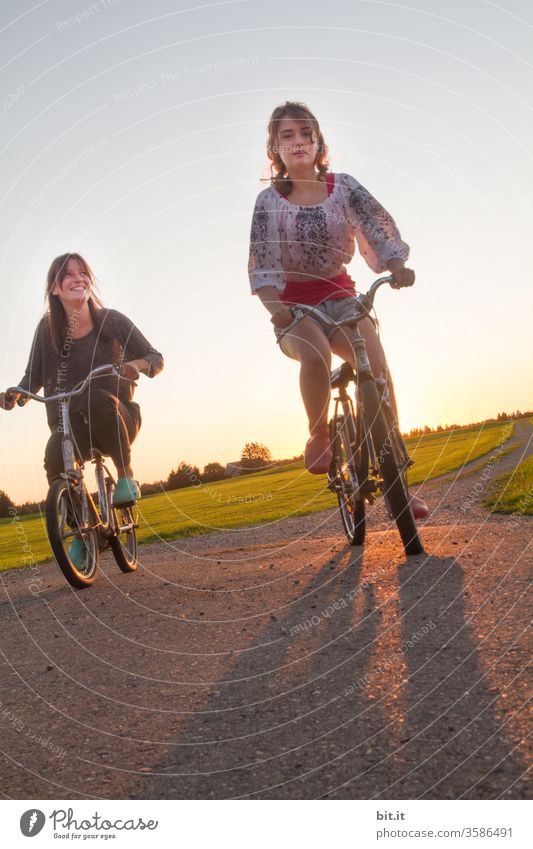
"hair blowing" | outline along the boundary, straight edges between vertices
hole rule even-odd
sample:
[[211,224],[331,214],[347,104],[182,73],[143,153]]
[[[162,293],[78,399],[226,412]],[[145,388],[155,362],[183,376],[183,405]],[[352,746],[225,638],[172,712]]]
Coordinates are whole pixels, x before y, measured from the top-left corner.
[[93,288],[95,281],[94,275],[88,263],[79,253],[66,253],[54,259],[50,266],[47,277],[45,297],[47,301],[47,310],[46,314],[49,332],[54,349],[59,352],[63,345],[69,330],[67,316],[63,306],[58,296],[52,294],[52,289],[56,283],[61,287],[67,272],[67,266],[70,259],[77,261],[88,276],[91,284],[91,293],[88,300],[88,305],[91,312],[95,327],[99,326],[99,312],[103,305],[100,299],[94,292]]
[[312,126],[313,141],[317,143],[318,151],[315,163],[319,179],[324,179],[329,169],[328,154],[326,145],[316,117],[304,103],[287,101],[275,109],[270,118],[268,126],[267,154],[271,164],[271,183],[284,198],[289,194],[292,188],[292,182],[289,178],[286,169],[279,152],[278,131],[279,123],[283,118],[288,117],[297,120],[304,120]]

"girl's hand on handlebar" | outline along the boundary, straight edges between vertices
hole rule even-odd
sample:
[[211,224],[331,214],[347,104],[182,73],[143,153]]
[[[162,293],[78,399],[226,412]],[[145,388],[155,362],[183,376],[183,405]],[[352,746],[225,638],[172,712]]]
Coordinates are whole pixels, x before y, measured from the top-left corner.
[[134,381],[138,380],[140,373],[140,369],[136,361],[131,361],[123,364],[120,370],[120,374],[121,376]]
[[0,395],[0,408],[8,411],[13,409],[18,400],[21,396],[19,393],[3,392]]
[[280,328],[284,328],[289,326],[293,322],[294,318],[290,308],[280,302],[280,306],[272,313],[271,321],[276,327]]
[[403,260],[399,259],[392,259],[387,264],[388,270],[390,270],[392,274],[393,280],[391,284],[392,288],[399,288],[412,286],[415,281],[415,273],[412,269],[405,267]]

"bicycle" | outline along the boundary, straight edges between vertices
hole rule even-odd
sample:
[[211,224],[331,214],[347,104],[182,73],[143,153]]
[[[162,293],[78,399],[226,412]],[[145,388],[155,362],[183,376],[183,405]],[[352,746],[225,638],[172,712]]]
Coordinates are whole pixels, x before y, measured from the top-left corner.
[[[410,506],[406,477],[407,469],[413,464],[398,427],[391,380],[385,366],[380,378],[373,378],[364,340],[358,330],[359,321],[370,316],[377,290],[386,283],[392,285],[392,277],[387,276],[376,279],[367,293],[354,296],[354,317],[339,323],[309,305],[297,304],[290,307],[294,321],[282,330],[283,336],[304,316],[310,316],[324,326],[351,329],[356,363],[355,371],[347,361],[331,372],[330,386],[339,393],[334,399],[334,412],[329,424],[333,459],[328,474],[328,486],[337,496],[342,522],[350,545],[363,545],[366,531],[366,502],[373,503],[379,490],[383,493],[389,516],[396,523],[407,555],[417,555],[424,551]],[[355,385],[355,408],[347,389],[352,381]]]
[[[21,397],[16,403],[23,406],[29,398],[44,403],[59,401],[59,413],[63,431],[62,444],[65,471],[52,481],[47,494],[45,510],[47,533],[51,548],[58,565],[69,584],[78,589],[90,586],[95,580],[100,553],[109,546],[119,567],[125,573],[136,571],[137,566],[137,543],[136,530],[138,526],[134,504],[112,506],[116,482],[104,463],[104,454],[94,447],[90,457],[95,466],[98,507],[87,487],[83,476],[84,462],[77,452],[70,426],[69,411],[70,398],[83,394],[91,379],[109,375],[121,377],[119,367],[109,364],[93,369],[81,383],[71,391],[44,397],[17,386],[6,389],[6,395],[18,393]],[[69,549],[75,538],[81,539],[83,546],[81,559],[86,564],[82,567],[73,562]]]

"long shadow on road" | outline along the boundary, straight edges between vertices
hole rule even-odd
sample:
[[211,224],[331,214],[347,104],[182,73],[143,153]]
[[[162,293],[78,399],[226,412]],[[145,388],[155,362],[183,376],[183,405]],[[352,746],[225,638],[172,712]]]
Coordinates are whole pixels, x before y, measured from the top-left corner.
[[464,613],[462,569],[452,558],[422,557],[397,566],[370,552],[367,565],[358,550],[345,550],[322,565],[283,620],[274,621],[250,650],[243,651],[200,713],[184,729],[161,761],[152,766],[154,778],[144,789],[143,798],[494,798],[500,796],[525,796],[524,767],[494,710],[495,693],[490,690],[477,656],[475,641]]
[[495,707],[498,691],[490,682],[490,676],[480,663],[475,640],[465,614],[463,571],[453,558],[431,558],[414,571],[407,563],[400,568],[400,597],[403,610],[402,623],[408,668],[406,723],[406,745],[399,754],[404,764],[404,774],[398,782],[388,788],[391,798],[470,798],[525,797],[524,766],[513,747],[509,731],[496,716]]
[[351,711],[343,692],[355,678],[363,678],[369,663],[378,627],[379,615],[375,605],[372,582],[360,583],[361,555],[345,549],[333,558],[329,556],[289,609],[290,613],[261,633],[256,650],[243,652],[206,707],[209,718],[202,714],[187,730],[187,739],[196,743],[183,749],[178,745],[154,771],[162,773],[147,793],[162,798],[225,798],[256,794],[262,797],[305,797],[305,776],[330,759],[337,750],[331,734],[350,717]]

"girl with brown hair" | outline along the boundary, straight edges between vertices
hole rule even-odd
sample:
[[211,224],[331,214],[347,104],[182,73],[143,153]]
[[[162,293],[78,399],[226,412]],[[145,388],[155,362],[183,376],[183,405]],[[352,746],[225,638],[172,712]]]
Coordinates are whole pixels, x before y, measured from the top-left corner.
[[[329,335],[313,318],[306,316],[280,338],[279,331],[293,323],[290,304],[301,303],[312,305],[338,322],[352,316],[355,284],[345,268],[354,255],[356,244],[369,267],[376,273],[391,272],[395,286],[413,285],[415,273],[405,266],[409,251],[408,245],[402,240],[392,217],[364,187],[350,175],[329,173],[326,145],[317,120],[305,104],[288,101],[274,110],[268,125],[267,153],[271,164],[271,185],[258,195],[253,215],[249,263],[249,274],[252,292],[258,296],[270,314],[281,349],[285,355],[300,362],[300,387],[309,422],[310,437],[306,445],[304,457],[306,468],[314,474],[326,473],[332,461],[327,419],[330,395],[330,373],[332,353],[355,366],[353,349],[349,338],[340,328]],[[384,355],[373,321],[365,319],[358,327],[365,340],[371,366],[375,375],[379,376]],[[415,518],[425,518],[429,512],[422,499],[411,495],[411,504]]]
[[[86,260],[79,253],[67,253],[54,259],[48,272],[46,288],[47,310],[36,330],[30,355],[24,376],[18,385],[34,393],[44,386],[44,396],[69,391],[85,379],[93,368],[109,363],[119,366],[121,375],[135,381],[141,373],[153,378],[163,368],[163,357],[149,343],[129,318],[116,310],[104,308],[94,289],[94,276]],[[133,400],[133,383],[116,377],[107,376],[94,381],[83,395],[71,398],[69,411],[71,428],[81,459],[89,459],[93,447],[111,457],[117,468],[118,478],[114,499],[115,506],[136,501],[140,496],[139,484],[133,477],[130,447],[141,426],[140,408]],[[46,446],[44,463],[48,481],[63,473],[62,442],[62,428],[58,403],[50,402],[46,407],[51,435]],[[10,411],[22,396],[0,393],[0,407]]]

